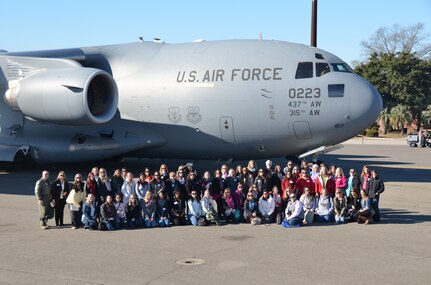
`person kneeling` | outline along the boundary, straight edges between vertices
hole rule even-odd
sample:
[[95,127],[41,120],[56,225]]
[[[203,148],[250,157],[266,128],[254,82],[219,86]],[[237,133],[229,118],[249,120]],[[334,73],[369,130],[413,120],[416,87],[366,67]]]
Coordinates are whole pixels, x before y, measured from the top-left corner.
[[298,227],[302,225],[302,222],[304,218],[303,206],[301,202],[300,201],[296,199],[296,195],[293,193],[289,195],[290,200],[287,206],[285,213],[285,219],[282,223],[282,226],[289,228],[290,227]]
[[243,216],[245,221],[248,223],[257,224],[256,221],[261,219],[259,218],[258,217],[258,204],[254,198],[253,191],[252,193],[251,191],[247,193],[247,198],[245,202],[244,203],[244,212]]
[[188,201],[187,206],[188,204],[188,219],[190,223],[194,226],[198,226],[200,223],[201,219],[204,220],[202,217],[203,216],[202,209],[200,202],[198,198],[197,193],[194,189],[191,193],[191,197]]
[[106,197],[106,202],[102,204],[101,209],[101,221],[99,227],[102,230],[112,230],[117,229],[119,225],[116,208],[115,207],[113,201],[112,196],[108,195]]
[[201,203],[202,210],[208,223],[215,223],[216,225],[220,225],[219,217],[217,211],[217,203],[216,203],[211,195],[209,190],[205,190],[204,195],[202,198]]
[[82,218],[81,220],[84,226],[84,228],[88,230],[92,230],[97,229],[98,224],[97,221],[98,215],[97,206],[94,200],[95,200],[95,196],[94,195],[90,193],[87,197],[86,201],[83,205],[83,213]]
[[155,218],[156,210],[156,204],[153,200],[153,195],[151,191],[147,191],[144,198],[143,202],[142,211],[142,215],[145,225],[146,228],[154,228],[156,224]]
[[333,207],[333,203],[331,198],[328,194],[328,191],[325,189],[322,190],[322,195],[319,197],[317,209],[316,210],[317,214],[317,218],[319,222],[324,222],[328,223],[332,221]]
[[165,196],[165,192],[161,190],[159,190],[158,195],[158,197],[156,209],[158,220],[158,225],[161,227],[169,227],[170,225],[169,206],[169,204]]
[[140,227],[141,223],[141,209],[139,204],[134,194],[129,199],[129,201],[125,209],[128,226],[129,228],[134,229]]

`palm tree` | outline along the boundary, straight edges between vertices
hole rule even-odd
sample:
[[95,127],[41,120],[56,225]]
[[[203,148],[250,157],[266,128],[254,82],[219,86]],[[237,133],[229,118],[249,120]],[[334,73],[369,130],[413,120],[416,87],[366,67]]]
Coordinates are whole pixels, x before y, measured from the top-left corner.
[[383,131],[386,136],[387,133],[387,128],[389,124],[390,119],[390,115],[388,109],[389,108],[384,108],[381,112],[381,113],[378,119],[378,122],[381,122],[382,124]]
[[404,125],[406,124],[410,124],[412,121],[412,115],[410,111],[407,106],[399,104],[397,105],[391,109],[390,113],[390,117],[389,121],[392,127],[396,129],[401,130],[401,133],[404,134]]
[[431,105],[428,105],[427,109],[424,111],[422,111],[422,119],[425,127],[430,127],[431,125]]

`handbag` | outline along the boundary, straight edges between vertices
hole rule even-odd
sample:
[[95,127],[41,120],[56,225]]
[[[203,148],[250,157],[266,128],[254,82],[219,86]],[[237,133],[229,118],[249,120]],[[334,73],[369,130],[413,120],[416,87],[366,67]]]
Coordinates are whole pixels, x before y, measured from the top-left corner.
[[251,220],[251,224],[254,225],[260,225],[261,223],[261,219],[258,217],[253,218]]
[[48,210],[48,219],[50,219],[54,218],[54,214],[55,210],[53,206],[51,205],[49,205]]

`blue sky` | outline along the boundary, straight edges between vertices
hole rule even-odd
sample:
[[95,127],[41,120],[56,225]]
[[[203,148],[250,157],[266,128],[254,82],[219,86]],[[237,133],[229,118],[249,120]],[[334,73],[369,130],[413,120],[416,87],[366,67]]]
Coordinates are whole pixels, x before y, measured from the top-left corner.
[[[72,1],[24,0],[20,1],[2,0],[0,22],[1,30],[0,49],[15,51],[66,48],[136,42],[140,35],[149,40],[158,37],[169,43],[187,42],[197,39],[213,40],[230,39],[256,39],[261,31],[264,39],[273,39],[308,44],[310,43],[311,0],[268,0],[264,1],[246,0],[214,0],[209,1],[199,0],[179,1],[169,0],[147,1],[76,0]],[[425,24],[425,32],[430,34],[427,41],[431,42],[431,0],[319,0],[318,15],[318,36],[317,43],[319,47],[335,54],[348,62],[361,59],[362,52],[360,42],[369,38],[379,27],[390,26],[397,23],[403,26],[411,25],[421,22]]]

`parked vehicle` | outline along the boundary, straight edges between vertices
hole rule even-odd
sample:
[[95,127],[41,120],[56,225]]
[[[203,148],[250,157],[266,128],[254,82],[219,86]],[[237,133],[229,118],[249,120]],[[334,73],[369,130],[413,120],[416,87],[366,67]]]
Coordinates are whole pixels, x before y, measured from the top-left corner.
[[417,146],[424,147],[431,147],[431,143],[427,134],[426,132],[425,135],[423,142],[422,140],[422,145],[420,145],[420,143],[419,134],[416,132],[413,133],[408,135],[407,138],[407,144],[411,147],[419,147]]

